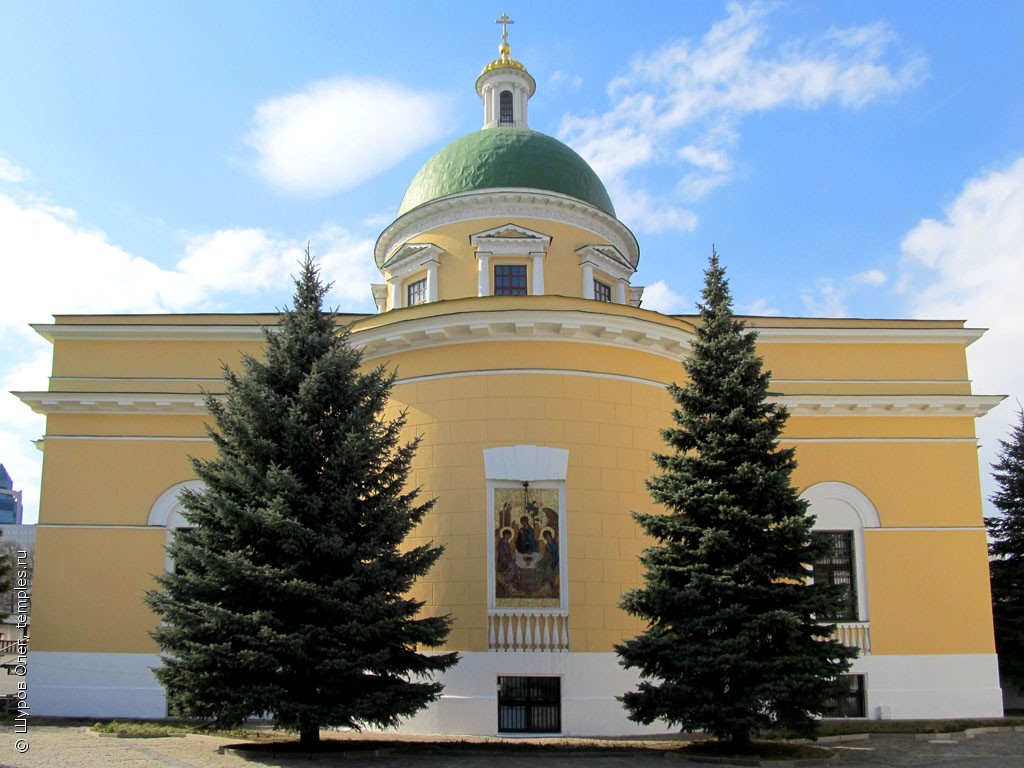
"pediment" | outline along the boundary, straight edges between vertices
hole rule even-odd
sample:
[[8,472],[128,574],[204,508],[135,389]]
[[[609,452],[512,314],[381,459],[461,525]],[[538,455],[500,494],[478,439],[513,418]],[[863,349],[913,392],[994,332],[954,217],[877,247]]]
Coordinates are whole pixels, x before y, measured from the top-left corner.
[[510,222],[504,225],[470,235],[470,244],[479,251],[501,254],[525,254],[543,251],[550,245],[551,237],[543,233],[526,228],[514,223]]

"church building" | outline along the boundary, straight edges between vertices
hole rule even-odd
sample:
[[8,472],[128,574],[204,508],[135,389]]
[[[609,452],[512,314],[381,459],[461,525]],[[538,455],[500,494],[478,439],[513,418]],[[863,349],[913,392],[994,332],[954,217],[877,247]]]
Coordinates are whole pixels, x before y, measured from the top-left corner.
[[[397,369],[392,408],[408,412],[407,436],[422,435],[410,481],[437,502],[409,542],[444,544],[444,555],[414,590],[428,614],[451,614],[454,624],[444,650],[458,651],[462,660],[442,677],[443,697],[403,726],[409,732],[470,734],[539,733],[618,735],[668,729],[633,724],[615,697],[637,686],[636,673],[621,668],[612,646],[640,632],[643,626],[619,608],[620,595],[641,584],[640,552],[650,544],[629,513],[657,511],[645,488],[674,405],[665,386],[681,382],[699,316],[662,314],[642,308],[642,288],[632,283],[641,249],[594,170],[567,145],[529,128],[529,104],[537,83],[503,38],[498,57],[476,79],[484,126],[439,150],[411,180],[394,219],[379,236],[373,255],[383,279],[372,288],[378,313],[338,315],[368,365]],[[972,393],[965,349],[983,334],[960,321],[745,317],[772,378],[772,392],[791,412],[782,444],[796,448],[795,483],[816,518],[816,530],[833,541],[833,556],[815,572],[848,587],[837,636],[859,651],[834,715],[867,718],[994,717],[1003,713],[992,627],[975,423],[1002,398]],[[177,497],[183,488],[198,488],[188,457],[213,458],[202,391],[222,391],[222,361],[237,370],[240,354],[261,355],[261,326],[274,326],[278,316],[266,314],[64,315],[34,328],[54,346],[49,390],[16,394],[46,420],[28,682],[33,715],[156,718],[168,715],[164,692],[151,671],[161,660],[149,633],[158,620],[142,602],[155,574],[171,567],[164,545],[185,523]]]

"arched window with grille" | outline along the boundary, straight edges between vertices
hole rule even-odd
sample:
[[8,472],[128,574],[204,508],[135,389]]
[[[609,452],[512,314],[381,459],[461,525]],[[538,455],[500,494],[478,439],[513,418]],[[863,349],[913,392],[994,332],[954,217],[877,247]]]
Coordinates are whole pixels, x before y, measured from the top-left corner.
[[513,98],[511,91],[505,90],[500,93],[499,102],[499,125],[514,125]]

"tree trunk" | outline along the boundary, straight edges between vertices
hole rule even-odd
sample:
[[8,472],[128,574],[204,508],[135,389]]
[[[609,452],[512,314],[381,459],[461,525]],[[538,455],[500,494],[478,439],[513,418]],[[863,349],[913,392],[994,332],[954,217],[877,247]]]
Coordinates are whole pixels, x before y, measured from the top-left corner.
[[742,730],[740,731],[735,731],[730,734],[730,744],[732,748],[738,752],[743,751],[750,747],[751,741],[749,730]]
[[320,740],[320,730],[318,724],[303,724],[300,728],[300,744],[311,749],[315,749]]

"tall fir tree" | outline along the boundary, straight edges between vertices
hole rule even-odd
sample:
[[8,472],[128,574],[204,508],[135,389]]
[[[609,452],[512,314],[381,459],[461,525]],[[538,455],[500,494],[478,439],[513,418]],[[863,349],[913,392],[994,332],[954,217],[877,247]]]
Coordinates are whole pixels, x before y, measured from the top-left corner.
[[985,518],[990,537],[990,571],[996,648],[1002,676],[1019,690],[1024,692],[1024,410],[1020,410],[1009,440],[1000,441],[999,461],[992,466],[999,490],[989,498],[1002,515]]
[[632,720],[646,724],[661,720],[686,730],[704,730],[742,750],[757,730],[781,726],[812,737],[818,714],[837,690],[837,678],[848,669],[855,652],[830,638],[835,628],[818,620],[836,614],[839,589],[809,582],[810,566],[823,552],[811,533],[813,518],[790,482],[796,463],[793,450],[777,445],[788,415],[783,407],[768,402],[770,376],[755,351],[756,335],[734,316],[726,275],[713,251],[705,277],[699,322],[690,356],[682,362],[689,382],[668,387],[677,405],[673,412],[675,425],[661,432],[671,452],[653,456],[661,472],[646,483],[653,500],[666,509],[664,514],[634,514],[634,518],[657,543],[643,552],[644,586],[624,594],[621,607],[648,623],[645,632],[616,647],[622,664],[641,673],[639,688],[620,697]]
[[206,490],[182,494],[184,516],[193,527],[176,535],[168,549],[176,568],[157,577],[160,588],[147,594],[147,602],[163,622],[152,634],[163,651],[163,666],[156,671],[175,713],[233,726],[250,717],[270,714],[278,727],[299,732],[302,743],[316,743],[321,727],[391,727],[437,698],[443,687],[431,677],[457,663],[456,653],[426,654],[420,648],[441,646],[449,630],[449,617],[418,617],[422,603],[406,596],[415,581],[429,570],[443,550],[428,544],[405,549],[402,543],[433,505],[405,487],[417,442],[401,443],[404,415],[390,421],[383,416],[394,377],[382,367],[361,372],[361,356],[322,305],[327,291],[307,250],[291,309],[282,312],[277,328],[265,330],[266,358],[243,357],[240,374],[225,368],[226,394],[206,399],[215,426],[208,430],[218,450],[217,458],[192,462]]

